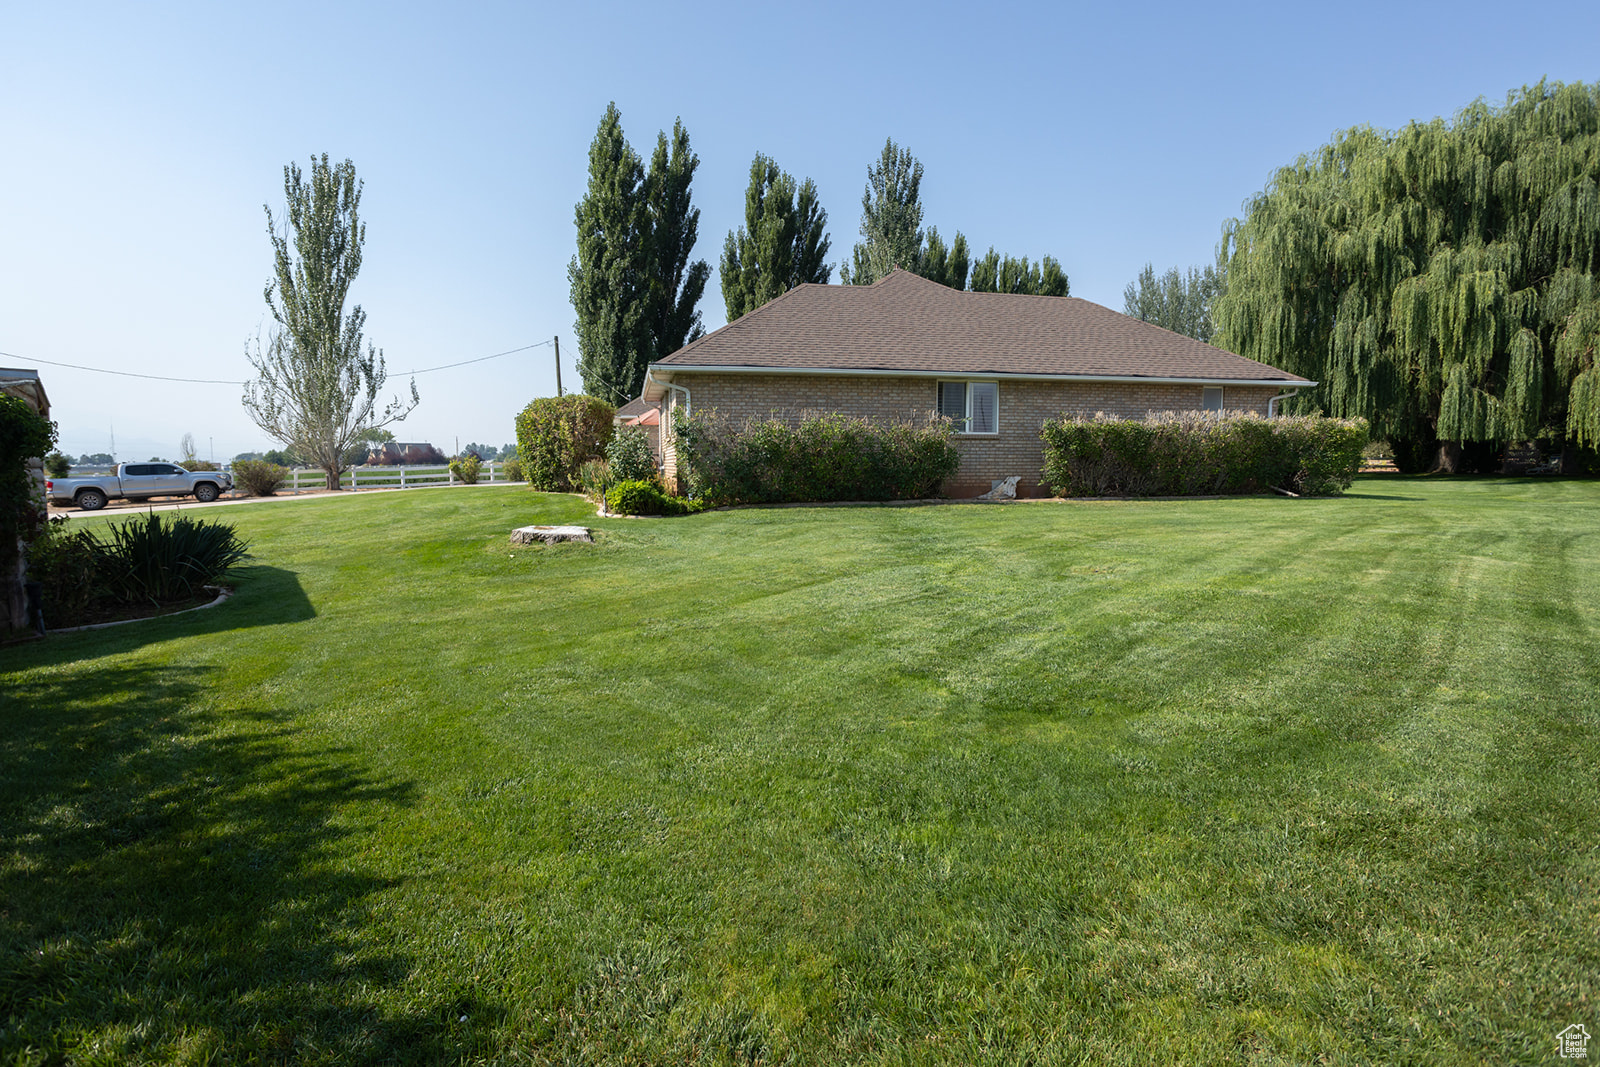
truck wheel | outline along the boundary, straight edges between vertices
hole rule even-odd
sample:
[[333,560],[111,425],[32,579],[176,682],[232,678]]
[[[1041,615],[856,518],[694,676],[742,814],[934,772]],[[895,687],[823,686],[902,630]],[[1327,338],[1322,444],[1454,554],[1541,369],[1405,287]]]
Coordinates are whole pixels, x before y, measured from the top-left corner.
[[200,483],[194,487],[193,494],[197,502],[206,503],[215,501],[220,494],[217,486],[211,483]]
[[107,502],[107,496],[101,490],[93,488],[86,488],[78,492],[75,498],[76,503],[79,508],[86,511],[92,511],[104,508]]

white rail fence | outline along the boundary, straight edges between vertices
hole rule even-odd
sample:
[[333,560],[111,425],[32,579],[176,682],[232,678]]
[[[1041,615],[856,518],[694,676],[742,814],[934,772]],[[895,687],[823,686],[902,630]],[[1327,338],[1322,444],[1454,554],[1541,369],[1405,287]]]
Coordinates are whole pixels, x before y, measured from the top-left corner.
[[[462,484],[445,465],[413,466],[364,466],[350,468],[341,476],[341,488],[352,489],[405,488]],[[316,468],[295,468],[290,470],[283,487],[297,491],[303,489],[322,489],[326,487],[326,473]],[[504,462],[492,461],[481,464],[477,483],[508,482]]]

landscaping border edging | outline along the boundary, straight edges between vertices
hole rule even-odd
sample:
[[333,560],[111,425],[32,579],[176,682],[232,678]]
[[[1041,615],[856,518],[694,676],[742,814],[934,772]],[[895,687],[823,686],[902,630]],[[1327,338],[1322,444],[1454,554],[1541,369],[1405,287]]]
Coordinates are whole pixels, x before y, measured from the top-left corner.
[[225,587],[209,587],[219,589],[218,597],[205,604],[157,615],[138,618],[118,620],[72,627],[46,630],[46,635],[71,633],[96,630],[134,623],[173,617],[177,615],[216,607],[231,597],[235,591]]

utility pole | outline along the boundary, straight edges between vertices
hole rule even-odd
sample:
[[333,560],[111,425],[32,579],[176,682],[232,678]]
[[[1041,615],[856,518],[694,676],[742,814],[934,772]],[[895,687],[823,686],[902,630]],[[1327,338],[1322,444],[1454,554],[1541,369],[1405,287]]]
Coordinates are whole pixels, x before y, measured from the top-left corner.
[[559,335],[554,336],[555,362],[557,393],[558,397],[563,395],[561,380],[560,351],[559,348]]

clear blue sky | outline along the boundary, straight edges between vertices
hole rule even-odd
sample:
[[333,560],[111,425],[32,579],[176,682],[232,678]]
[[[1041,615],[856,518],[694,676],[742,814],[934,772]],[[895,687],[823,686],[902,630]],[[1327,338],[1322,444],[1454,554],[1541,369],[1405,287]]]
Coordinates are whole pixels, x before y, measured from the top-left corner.
[[[698,255],[715,265],[726,233],[739,224],[750,159],[759,150],[820,187],[837,264],[856,239],[865,170],[890,135],[923,161],[925,222],[1006,253],[1059,258],[1076,295],[1120,309],[1123,288],[1147,260],[1161,267],[1210,262],[1223,223],[1282,166],[1353,124],[1394,128],[1538,81],[1600,79],[1600,3],[1553,2],[1521,10],[1482,3],[1069,5],[821,4],[28,4],[7,0],[0,7],[0,331],[0,365],[38,367],[51,396],[66,452],[108,451],[113,425],[120,457],[174,456],[185,431],[219,459],[272,445],[242,412],[239,387],[158,383],[51,367],[44,360],[182,377],[246,379],[245,342],[262,326],[270,257],[262,205],[281,211],[283,165],[322,153],[353,160],[365,184],[366,261],[353,293],[392,372],[471,359],[561,335],[565,386],[578,385],[566,268],[574,252],[573,208],[585,190],[587,148],[607,101],[617,101],[628,138],[642,154],[681,115],[701,161],[693,192],[701,213]],[[550,347],[417,378],[423,405],[395,430],[402,440],[503,443],[514,439],[513,415],[532,398],[555,392]],[[724,323],[715,272],[701,306],[707,330]]]

